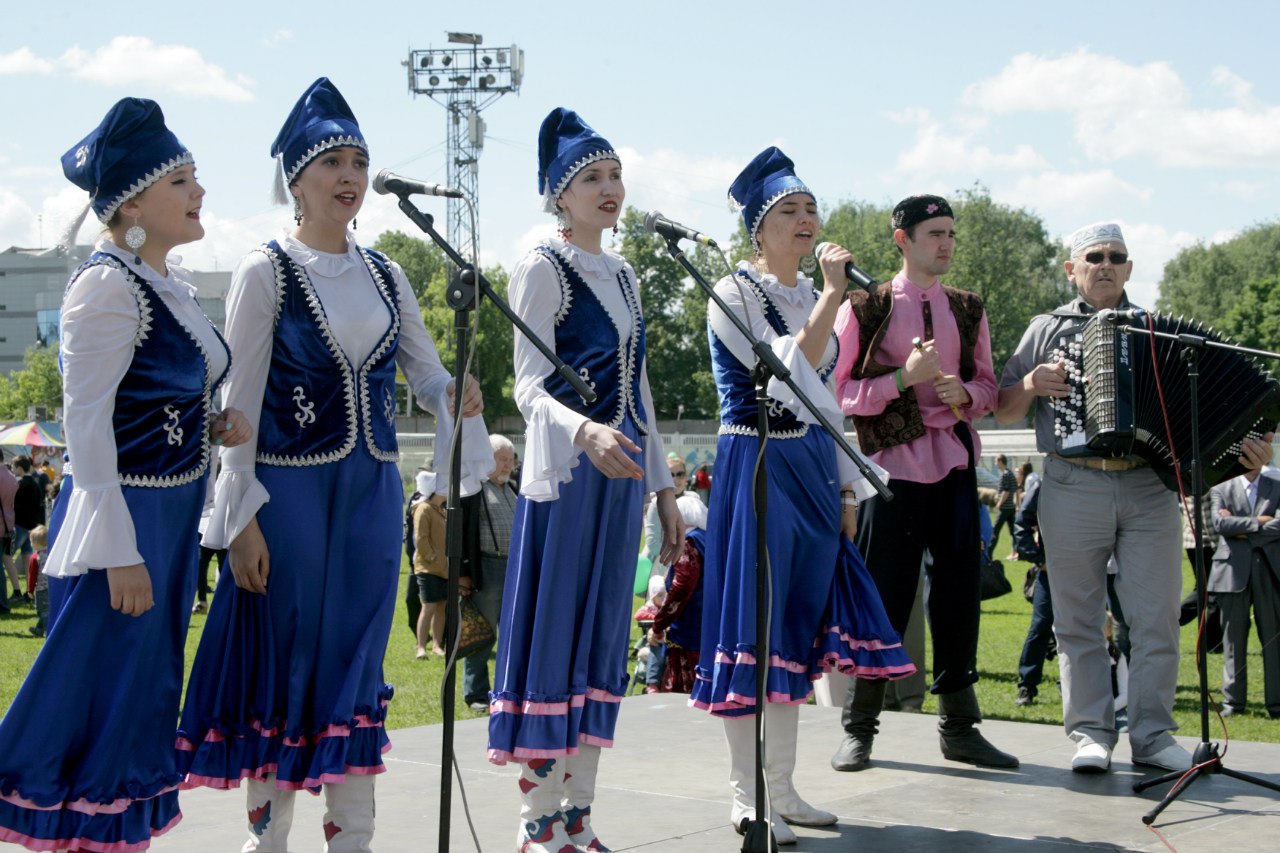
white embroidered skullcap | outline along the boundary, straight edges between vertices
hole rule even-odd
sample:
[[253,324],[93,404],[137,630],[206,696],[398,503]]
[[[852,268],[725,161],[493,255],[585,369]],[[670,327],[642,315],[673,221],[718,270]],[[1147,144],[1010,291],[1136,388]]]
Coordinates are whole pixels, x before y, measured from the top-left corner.
[[1075,231],[1071,238],[1071,253],[1073,257],[1079,255],[1092,246],[1110,242],[1126,243],[1119,225],[1115,223],[1101,222],[1085,226]]

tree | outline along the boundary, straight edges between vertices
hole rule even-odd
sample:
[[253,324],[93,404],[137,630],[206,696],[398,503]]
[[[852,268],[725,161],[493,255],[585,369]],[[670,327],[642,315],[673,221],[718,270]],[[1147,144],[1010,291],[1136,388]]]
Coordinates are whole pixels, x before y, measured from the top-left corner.
[[[1220,325],[1220,329],[1242,346],[1280,352],[1280,274],[1275,274],[1247,282],[1239,296],[1228,310]],[[1280,373],[1280,364],[1263,362],[1261,366],[1273,374]]]
[[[426,327],[433,337],[446,368],[452,373],[454,366],[455,314],[447,302],[446,287],[456,269],[439,248],[424,241],[397,231],[384,233],[373,246],[401,265],[418,301]],[[471,372],[480,382],[485,400],[485,412],[487,419],[519,414],[514,402],[513,329],[497,309],[482,302],[478,318],[473,318],[473,329],[476,333],[476,352],[471,365]],[[505,299],[509,275],[498,265],[483,272],[495,291]]]
[[1156,307],[1163,312],[1193,318],[1208,326],[1220,326],[1255,282],[1280,274],[1280,223],[1257,225],[1225,243],[1209,246],[1200,243],[1182,250],[1164,268]]
[[62,405],[62,383],[58,365],[58,352],[56,348],[33,345],[24,355],[24,368],[11,372],[8,377],[0,376],[0,420],[11,421],[27,420],[28,406],[46,407],[50,414]]
[[[690,418],[715,418],[718,408],[709,359],[706,332],[706,298],[667,251],[663,238],[644,229],[642,212],[628,206],[619,224],[621,235],[620,253],[630,262],[637,274],[646,326],[647,367],[657,418],[672,419],[680,415]],[[690,260],[714,283],[723,264],[714,253],[699,251]]]

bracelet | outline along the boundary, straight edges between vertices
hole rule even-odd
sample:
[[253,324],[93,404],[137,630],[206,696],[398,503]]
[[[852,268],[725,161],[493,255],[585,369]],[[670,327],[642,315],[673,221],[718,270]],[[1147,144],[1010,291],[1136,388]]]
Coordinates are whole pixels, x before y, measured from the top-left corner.
[[898,368],[894,374],[896,386],[900,394],[904,393],[907,389],[904,380],[902,368]]
[[846,506],[851,506],[856,508],[859,504],[859,501],[855,498],[842,498],[841,503]]

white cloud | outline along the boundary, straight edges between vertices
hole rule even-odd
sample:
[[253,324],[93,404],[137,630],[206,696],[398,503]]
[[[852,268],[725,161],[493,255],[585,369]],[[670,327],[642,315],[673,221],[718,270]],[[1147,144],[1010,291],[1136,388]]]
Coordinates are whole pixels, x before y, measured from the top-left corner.
[[233,78],[221,67],[204,59],[196,49],[183,45],[163,45],[141,36],[118,36],[92,52],[75,45],[67,49],[62,55],[53,60],[37,57],[26,47],[0,57],[0,73],[21,74],[66,74],[75,79],[110,86],[145,84],[176,94],[236,102],[252,101],[251,80],[240,74]]
[[1211,181],[1208,186],[1216,192],[1242,199],[1254,198],[1265,188],[1262,182],[1239,180]]
[[54,64],[47,60],[39,58],[26,46],[7,54],[0,54],[0,74],[37,74],[44,75],[51,74],[54,70]]
[[271,48],[292,40],[294,35],[291,29],[281,29],[260,39],[260,44],[265,47]]
[[945,127],[925,111],[913,111],[910,117],[918,124],[914,143],[899,155],[895,166],[898,173],[918,177],[941,174],[987,177],[993,172],[1018,171],[1048,168],[1048,162],[1028,144],[1018,144],[1009,152],[999,153],[973,140],[973,133],[981,129],[982,122],[970,121],[968,130],[959,131]]
[[1223,66],[1213,70],[1210,81],[1234,103],[1228,107],[1208,109],[1191,107],[1188,88],[1167,61],[1135,65],[1083,49],[1056,58],[1025,53],[1014,57],[997,75],[967,87],[963,98],[967,104],[997,115],[1021,112],[1058,112],[1072,121],[1076,141],[1089,159],[1107,162],[1129,157],[1152,160],[1159,165],[1186,168],[1206,168],[1223,166],[1276,168],[1280,161],[1280,107],[1257,104],[1249,83]]
[[1019,206],[1027,207],[1042,213],[1049,211],[1074,214],[1086,213],[1113,204],[1118,198],[1128,198],[1146,202],[1152,197],[1152,189],[1139,187],[1118,177],[1111,169],[1093,171],[1066,173],[1053,170],[1021,176],[1012,187],[999,189],[1000,200]]

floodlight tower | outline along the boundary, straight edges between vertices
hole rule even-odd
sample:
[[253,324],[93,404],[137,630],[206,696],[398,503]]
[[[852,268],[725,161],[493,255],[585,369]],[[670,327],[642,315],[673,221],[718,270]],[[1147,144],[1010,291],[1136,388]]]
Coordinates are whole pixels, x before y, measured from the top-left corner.
[[[408,70],[408,86],[412,95],[424,94],[446,107],[447,113],[447,184],[462,191],[470,199],[478,222],[478,161],[484,144],[485,124],[479,112],[503,95],[518,92],[524,71],[524,52],[517,47],[483,48],[481,34],[448,32],[447,43],[460,46],[440,49],[410,50],[408,59],[402,63]],[[478,237],[461,199],[449,199],[447,203],[447,238],[464,256],[478,251]]]

